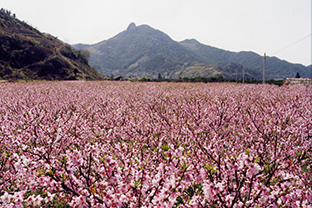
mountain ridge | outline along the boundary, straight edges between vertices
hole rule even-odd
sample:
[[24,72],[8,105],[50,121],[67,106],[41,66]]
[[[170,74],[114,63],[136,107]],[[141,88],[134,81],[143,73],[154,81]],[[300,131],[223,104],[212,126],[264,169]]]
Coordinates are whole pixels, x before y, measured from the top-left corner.
[[[179,42],[183,45],[197,52],[203,59],[207,59],[207,57],[213,56],[217,53],[217,58],[209,59],[215,61],[209,64],[215,64],[236,63],[241,64],[247,67],[253,68],[259,71],[263,70],[263,57],[256,53],[251,51],[247,51],[233,52],[205,45],[201,43],[196,40],[186,40]],[[296,72],[298,72],[304,77],[310,77],[308,69],[312,66],[305,66],[301,64],[296,64],[288,62],[285,60],[281,60],[276,57],[266,56],[266,68],[268,69],[266,72],[268,77],[278,78],[277,75],[282,70],[284,70],[283,78],[295,76]],[[289,65],[293,65],[293,70],[289,69]]]

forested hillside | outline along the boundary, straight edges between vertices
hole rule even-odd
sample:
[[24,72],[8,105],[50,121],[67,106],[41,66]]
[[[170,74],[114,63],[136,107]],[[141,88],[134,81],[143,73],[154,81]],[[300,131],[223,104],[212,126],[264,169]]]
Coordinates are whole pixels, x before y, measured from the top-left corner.
[[93,68],[89,66],[88,61],[89,54],[85,51],[79,51],[74,49],[70,46],[63,43],[56,38],[48,34],[44,34],[29,25],[28,24],[17,19],[15,15],[1,8],[0,13],[0,79],[13,80],[23,79],[26,80],[87,80],[102,79],[102,76]]

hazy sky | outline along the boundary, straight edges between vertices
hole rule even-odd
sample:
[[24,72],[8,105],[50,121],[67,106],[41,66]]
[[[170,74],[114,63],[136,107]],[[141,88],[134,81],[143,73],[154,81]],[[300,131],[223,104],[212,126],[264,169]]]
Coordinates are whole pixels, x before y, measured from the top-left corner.
[[261,55],[266,52],[268,56],[275,56],[293,63],[300,63],[304,65],[311,65],[311,0],[0,0],[0,6],[16,14],[17,18],[24,21],[42,31],[49,33],[70,44],[79,43],[93,44],[110,38],[126,29],[131,22],[135,22],[137,26],[143,24],[147,24],[168,34],[173,40],[180,41],[193,38],[204,44],[232,51],[253,51]]

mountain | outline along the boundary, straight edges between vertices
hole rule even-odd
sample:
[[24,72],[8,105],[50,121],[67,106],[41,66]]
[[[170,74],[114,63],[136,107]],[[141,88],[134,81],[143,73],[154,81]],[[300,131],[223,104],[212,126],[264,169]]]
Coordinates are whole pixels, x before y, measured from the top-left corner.
[[[73,47],[80,50],[86,49],[91,52],[90,62],[100,73],[107,76],[140,77],[144,76],[153,78],[157,78],[159,74],[160,76],[167,78],[192,77],[196,77],[200,76],[205,77],[221,75],[228,78],[235,78],[236,70],[230,67],[233,71],[224,72],[219,66],[212,65],[205,63],[199,55],[178,42],[174,41],[166,34],[147,25],[142,25],[137,27],[134,23],[131,23],[126,30],[118,34],[112,38],[93,45],[76,44]],[[256,77],[260,77],[260,73],[255,75]],[[249,69],[245,66],[246,71],[247,73]],[[248,78],[248,73],[245,74]],[[239,68],[244,67],[240,65]]]
[[[173,40],[166,34],[147,25],[137,26],[132,22],[126,30],[109,39],[93,45],[78,44],[72,46],[80,50],[85,49],[91,52],[90,60],[90,64],[96,68],[101,74],[108,76],[139,77],[144,76],[156,78],[160,75],[167,78],[190,77],[196,77],[200,76],[204,77],[221,75],[226,78],[235,78],[242,79],[243,70],[246,78],[262,79],[263,58],[258,54],[251,52],[232,52],[205,45],[200,43],[194,39],[177,42]],[[302,77],[309,77],[309,68],[299,64],[292,64],[278,59],[274,57],[267,57],[266,74],[266,79],[283,79],[287,77],[294,77],[298,71]]]
[[13,80],[23,79],[28,80],[93,80],[102,79],[102,76],[93,68],[88,65],[88,52],[75,50],[70,46],[63,43],[56,38],[48,34],[44,34],[18,19],[8,11],[1,9],[0,12],[0,79]]
[[100,73],[108,76],[112,75],[120,75],[126,77],[138,77],[142,76],[157,77],[159,73],[165,77],[172,77],[174,73],[180,70],[185,63],[201,62],[197,55],[178,43],[172,40],[169,36],[162,32],[154,29],[146,25],[142,25],[138,27],[133,23],[131,23],[126,30],[112,38],[94,45],[73,45],[77,49],[88,49],[91,53],[90,62]]
[[[232,52],[220,49],[202,44],[194,39],[189,40],[185,40],[180,43],[195,53],[202,58],[205,63],[214,64],[220,64],[235,63],[243,65],[247,67],[252,68],[258,71],[263,71],[263,57],[253,52],[244,52],[246,51],[238,52]],[[306,67],[300,64],[293,64],[275,57],[266,57],[266,77],[269,79],[284,79],[288,77],[295,77],[297,71],[303,77],[310,77],[311,70],[311,66]]]

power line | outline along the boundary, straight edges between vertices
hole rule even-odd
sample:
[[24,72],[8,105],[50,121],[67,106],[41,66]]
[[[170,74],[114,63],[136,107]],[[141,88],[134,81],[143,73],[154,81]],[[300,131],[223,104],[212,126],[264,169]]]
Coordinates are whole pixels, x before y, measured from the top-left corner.
[[275,55],[280,52],[292,46],[305,39],[311,36],[312,34],[312,33],[310,34],[309,35],[304,37],[289,45],[281,49],[274,53],[272,54]]

